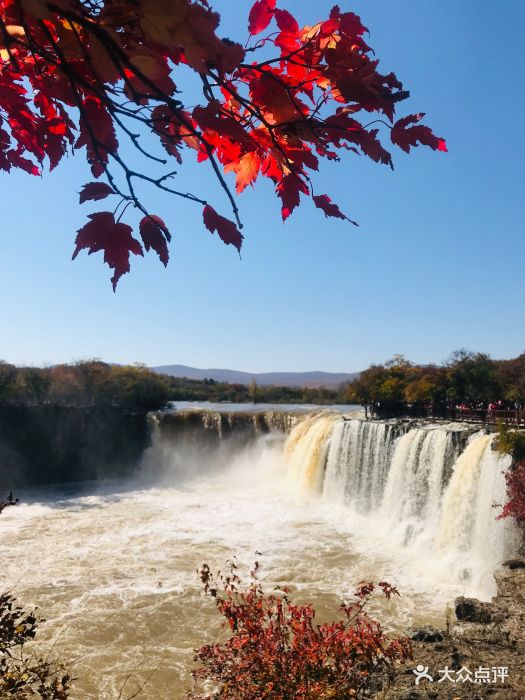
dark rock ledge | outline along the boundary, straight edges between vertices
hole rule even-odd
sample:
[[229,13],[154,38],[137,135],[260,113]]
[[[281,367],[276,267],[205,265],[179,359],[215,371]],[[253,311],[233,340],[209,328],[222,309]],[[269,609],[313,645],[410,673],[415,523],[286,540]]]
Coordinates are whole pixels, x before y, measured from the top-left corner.
[[[411,635],[413,642],[413,660],[400,667],[396,678],[391,686],[370,694],[377,700],[505,700],[525,700],[525,556],[504,563],[495,574],[498,592],[490,604],[462,597],[455,600],[456,619],[446,631],[427,627],[414,630]],[[498,682],[438,681],[443,675],[437,671],[447,668],[451,669],[452,677],[457,678],[456,672],[465,667],[473,673],[481,668],[486,669],[489,676],[493,678],[492,668],[508,668],[508,675],[502,683],[501,677]],[[416,686],[414,670],[418,664],[427,668],[434,681],[423,679]]]

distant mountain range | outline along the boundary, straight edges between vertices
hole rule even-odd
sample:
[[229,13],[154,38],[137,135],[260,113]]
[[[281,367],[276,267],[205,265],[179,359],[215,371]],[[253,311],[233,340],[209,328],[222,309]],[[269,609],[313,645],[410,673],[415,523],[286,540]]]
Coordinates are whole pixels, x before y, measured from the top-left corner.
[[255,373],[226,369],[200,369],[182,365],[164,365],[150,368],[156,372],[176,377],[200,380],[211,379],[220,382],[236,383],[245,385],[254,380],[261,386],[267,386],[271,385],[297,387],[321,387],[334,388],[342,383],[350,381],[359,375],[359,373],[335,373],[319,371],[305,372],[277,372]]

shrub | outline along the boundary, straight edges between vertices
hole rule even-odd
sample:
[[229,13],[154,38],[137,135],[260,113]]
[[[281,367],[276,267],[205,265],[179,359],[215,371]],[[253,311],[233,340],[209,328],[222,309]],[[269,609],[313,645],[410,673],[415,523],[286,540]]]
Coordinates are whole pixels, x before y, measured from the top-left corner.
[[[377,588],[373,583],[361,584],[352,603],[340,605],[340,617],[334,623],[315,625],[315,611],[312,605],[297,605],[292,602],[289,589],[277,589],[273,594],[265,594],[257,578],[257,562],[247,584],[243,584],[237,572],[237,564],[232,562],[228,573],[213,575],[207,565],[202,566],[200,573],[205,593],[212,597],[230,632],[226,642],[203,646],[196,651],[195,661],[200,664],[193,673],[195,684],[187,697],[192,700],[329,700],[347,700],[369,685],[373,676],[382,682],[393,678],[396,661],[411,658],[410,641],[405,638],[388,640],[379,623],[368,616],[364,609]],[[377,587],[386,598],[398,594],[397,589],[382,581]]]
[[497,431],[496,448],[502,453],[508,454],[512,456],[515,463],[519,463],[525,461],[525,434],[523,431],[511,430],[502,422],[498,422]]
[[504,505],[498,519],[509,517],[513,517],[521,528],[525,530],[525,462],[520,462],[515,467],[510,469],[505,473],[507,496],[507,501]]
[[501,513],[498,515],[498,519],[509,517],[514,518],[518,525],[525,530],[525,433],[508,429],[507,425],[502,424],[498,425],[498,434],[496,444],[498,451],[513,456],[513,465],[505,473],[507,498],[507,502],[503,505]]

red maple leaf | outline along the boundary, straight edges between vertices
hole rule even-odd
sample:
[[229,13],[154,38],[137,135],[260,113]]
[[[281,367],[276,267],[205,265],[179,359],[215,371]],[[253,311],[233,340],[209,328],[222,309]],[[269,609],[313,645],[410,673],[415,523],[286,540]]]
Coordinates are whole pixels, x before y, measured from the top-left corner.
[[139,228],[140,234],[147,252],[152,248],[158,255],[162,263],[167,266],[169,259],[169,254],[167,244],[171,239],[171,235],[168,230],[162,219],[155,215],[147,215],[140,221]]
[[49,132],[45,138],[44,149],[49,161],[49,168],[51,172],[60,162],[66,151],[66,143],[63,137]]
[[252,7],[249,16],[249,26],[248,26],[250,34],[254,35],[263,31],[271,21],[276,2],[276,0],[257,0]]
[[6,154],[10,162],[10,164],[23,170],[32,175],[36,176],[40,175],[40,170],[33,162],[26,158],[21,155],[22,149],[16,150],[9,150]]
[[250,91],[253,101],[259,105],[268,123],[290,122],[297,120],[302,120],[309,111],[303,101],[293,94],[293,83],[288,85],[286,79],[276,71],[267,67],[262,74],[256,73],[250,83]]
[[332,8],[331,17],[339,19],[339,28],[342,33],[352,37],[357,37],[369,30],[362,24],[360,17],[352,12],[340,13],[339,7]]
[[225,171],[232,171],[236,173],[236,192],[241,193],[248,185],[252,185],[258,176],[261,165],[260,158],[256,152],[248,152],[243,156],[229,164],[225,165]]
[[204,132],[211,130],[215,132],[222,138],[228,138],[235,142],[238,142],[246,148],[252,150],[254,146],[251,139],[244,129],[235,119],[221,111],[219,103],[214,102],[209,104],[205,107],[199,106],[194,109],[192,116]]
[[292,35],[297,35],[299,32],[299,26],[295,18],[286,10],[279,9],[275,9],[274,12],[277,24],[281,32]]
[[283,221],[287,219],[295,208],[300,204],[300,193],[308,194],[309,192],[307,185],[296,175],[292,173],[283,177],[276,187],[276,191],[282,202],[282,215]]
[[429,127],[422,125],[414,126],[407,128],[409,124],[416,124],[425,116],[424,112],[419,114],[411,115],[398,120],[394,125],[391,131],[391,141],[409,154],[410,147],[417,147],[419,143],[428,146],[434,150],[447,152],[446,141],[442,138],[435,136]]
[[336,204],[332,203],[331,198],[325,194],[313,196],[313,200],[316,206],[324,211],[326,217],[333,217],[338,218],[349,221],[357,226],[358,224],[350,219],[343,213],[341,212],[339,208]]
[[132,227],[116,221],[112,212],[99,212],[89,215],[90,221],[79,230],[75,241],[76,245],[72,258],[74,259],[82,249],[87,249],[89,254],[104,250],[104,261],[115,272],[111,280],[114,292],[121,276],[130,271],[129,254],[143,255],[142,247],[139,241],[132,236]]
[[92,172],[95,177],[99,177],[104,171],[103,165],[109,161],[108,153],[115,153],[119,146],[112,117],[98,98],[93,96],[89,96],[84,99],[82,107],[82,116],[80,120],[80,135],[74,147],[78,149],[86,144],[88,155],[88,162],[90,163]]
[[89,200],[100,200],[112,194],[116,194],[111,186],[102,182],[92,182],[84,185],[80,193],[79,202],[81,204]]
[[235,246],[240,253],[243,237],[234,222],[218,214],[211,205],[206,205],[203,210],[203,220],[206,227],[212,233],[216,231],[223,242]]

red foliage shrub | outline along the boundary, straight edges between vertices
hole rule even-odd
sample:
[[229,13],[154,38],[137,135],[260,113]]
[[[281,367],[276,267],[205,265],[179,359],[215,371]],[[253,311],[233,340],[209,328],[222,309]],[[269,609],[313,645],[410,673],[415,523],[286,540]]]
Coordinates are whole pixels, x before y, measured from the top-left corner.
[[513,517],[521,528],[525,528],[525,461],[520,461],[514,469],[509,469],[505,474],[507,489],[507,500],[498,519],[509,517]]
[[[372,674],[382,680],[392,679],[396,661],[412,657],[410,641],[405,638],[388,640],[379,623],[368,616],[364,609],[377,587],[372,583],[361,584],[352,603],[342,603],[340,618],[333,623],[315,625],[315,611],[312,605],[296,605],[291,601],[289,589],[278,589],[272,594],[265,594],[257,578],[257,562],[248,584],[243,584],[237,572],[237,565],[232,561],[228,574],[213,575],[207,565],[202,566],[200,573],[206,594],[213,598],[231,633],[225,642],[204,646],[197,650],[195,660],[200,664],[193,674],[196,684],[187,696],[192,700],[265,700],[348,700],[369,684]],[[397,590],[384,581],[377,586],[387,599],[398,594]]]

